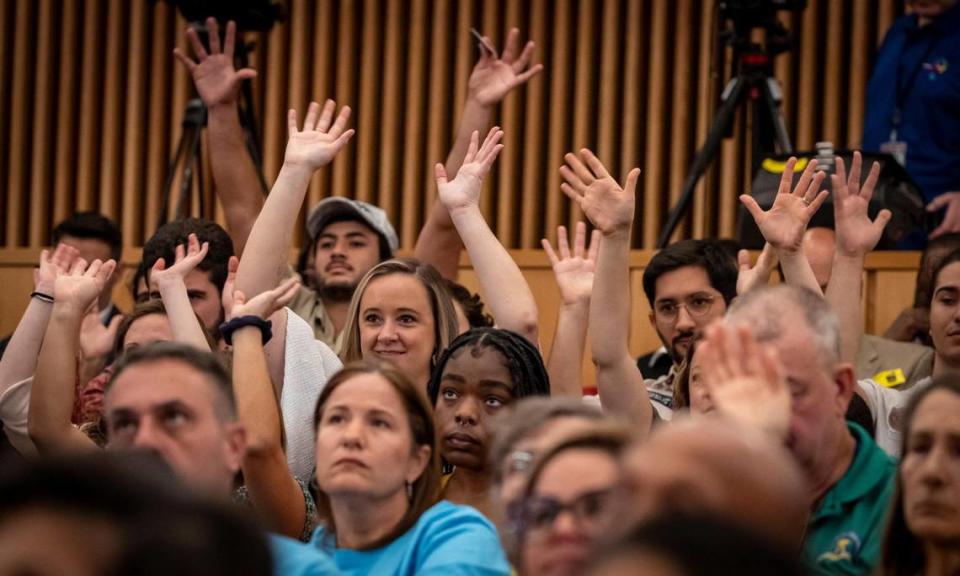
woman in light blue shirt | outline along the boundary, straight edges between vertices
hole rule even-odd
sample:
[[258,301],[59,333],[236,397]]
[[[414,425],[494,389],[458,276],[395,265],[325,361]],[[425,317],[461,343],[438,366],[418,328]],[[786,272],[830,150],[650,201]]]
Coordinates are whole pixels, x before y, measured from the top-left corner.
[[474,509],[437,501],[440,479],[439,451],[431,408],[423,392],[395,368],[367,362],[350,364],[329,381],[320,397],[316,411],[318,508],[322,527],[316,531],[310,543],[331,555],[342,574],[413,575],[506,575],[511,573],[493,525]]

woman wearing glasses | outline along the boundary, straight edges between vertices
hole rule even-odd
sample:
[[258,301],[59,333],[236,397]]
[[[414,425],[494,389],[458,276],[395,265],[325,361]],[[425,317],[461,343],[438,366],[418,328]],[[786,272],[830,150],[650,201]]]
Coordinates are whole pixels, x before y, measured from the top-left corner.
[[523,498],[509,508],[509,534],[517,544],[512,560],[523,576],[562,576],[582,574],[591,551],[598,538],[608,534],[616,519],[622,479],[619,457],[631,438],[625,428],[609,425],[597,425],[591,429],[561,441],[536,460]]

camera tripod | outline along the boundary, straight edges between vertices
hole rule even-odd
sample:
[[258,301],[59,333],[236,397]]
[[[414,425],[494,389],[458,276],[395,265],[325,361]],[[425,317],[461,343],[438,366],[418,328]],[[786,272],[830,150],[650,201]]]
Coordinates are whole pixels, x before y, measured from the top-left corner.
[[[191,191],[196,193],[201,214],[205,211],[204,201],[205,195],[202,172],[203,164],[200,154],[201,135],[207,119],[207,108],[199,98],[189,100],[183,114],[181,125],[181,134],[173,157],[170,162],[165,180],[157,225],[157,229],[168,221],[170,200],[174,192],[174,184],[180,174],[180,182],[173,219],[183,219],[189,215],[190,207]],[[245,135],[245,144],[255,166],[262,189],[267,192],[267,184],[262,168],[262,156],[259,144],[260,140],[254,113],[252,88],[250,81],[244,81],[241,86],[240,98],[238,103],[240,123]],[[252,46],[244,40],[238,30],[235,51],[235,66],[238,70],[247,67]],[[204,29],[198,22],[198,29]]]
[[753,102],[752,158],[754,165],[754,172],[764,156],[775,152],[788,153],[793,151],[781,109],[782,89],[772,73],[772,57],[756,44],[750,44],[745,50],[735,53],[737,74],[728,82],[721,95],[721,101],[704,143],[695,155],[678,201],[671,211],[657,243],[658,249],[665,248],[681,220],[688,211],[697,184],[719,152],[720,143],[732,131],[732,122],[738,108],[745,105],[748,100]]

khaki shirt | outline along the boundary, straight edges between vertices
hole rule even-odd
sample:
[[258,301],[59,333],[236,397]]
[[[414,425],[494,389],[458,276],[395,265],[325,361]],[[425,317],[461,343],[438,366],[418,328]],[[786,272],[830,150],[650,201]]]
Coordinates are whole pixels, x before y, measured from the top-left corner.
[[313,330],[315,338],[328,345],[335,353],[339,354],[342,343],[342,334],[336,334],[334,325],[319,295],[311,288],[301,286],[294,299],[287,307],[308,323]]

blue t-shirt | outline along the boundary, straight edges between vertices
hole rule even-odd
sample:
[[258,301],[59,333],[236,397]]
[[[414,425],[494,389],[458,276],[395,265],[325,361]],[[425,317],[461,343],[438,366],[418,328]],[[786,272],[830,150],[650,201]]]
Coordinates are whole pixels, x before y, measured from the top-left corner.
[[274,534],[268,534],[268,541],[273,558],[274,572],[275,576],[335,576],[339,574],[332,560],[314,547],[296,540]]
[[310,543],[319,550],[331,555],[338,570],[344,576],[374,574],[378,576],[437,576],[444,575],[508,576],[511,572],[494,526],[473,508],[441,501],[425,512],[411,529],[389,544],[378,549],[358,551],[338,548],[322,527],[316,530]]
[[897,20],[887,33],[879,50],[868,86],[862,146],[864,151],[879,152],[882,144],[890,140],[899,94],[902,99],[901,119],[896,138],[907,144],[906,169],[919,186],[928,202],[946,191],[960,191],[960,170],[956,169],[960,159],[960,4],[956,4],[924,27],[919,27],[916,15],[907,15]]

